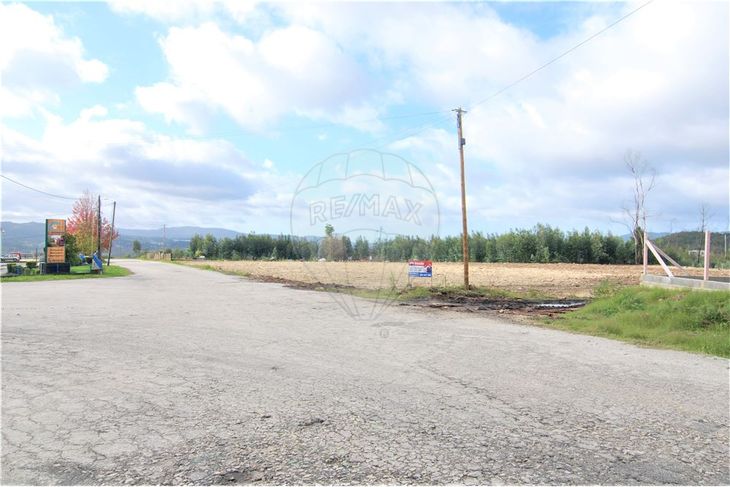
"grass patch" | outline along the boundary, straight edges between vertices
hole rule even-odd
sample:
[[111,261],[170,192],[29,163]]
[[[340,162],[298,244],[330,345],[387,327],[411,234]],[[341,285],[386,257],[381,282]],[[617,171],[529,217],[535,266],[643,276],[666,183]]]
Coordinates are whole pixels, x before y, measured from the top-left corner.
[[546,318],[541,322],[550,327],[581,333],[612,338],[643,345],[702,353],[730,358],[730,292],[714,292],[640,287],[612,288],[604,287],[596,291],[597,298],[583,308],[551,318]]
[[71,266],[71,274],[40,274],[13,276],[8,276],[0,278],[0,282],[26,282],[45,281],[58,280],[81,279],[91,278],[92,279],[112,277],[120,277],[130,275],[131,271],[123,267],[114,265],[103,267],[103,274],[97,274],[91,273],[89,265],[82,265],[80,266]]

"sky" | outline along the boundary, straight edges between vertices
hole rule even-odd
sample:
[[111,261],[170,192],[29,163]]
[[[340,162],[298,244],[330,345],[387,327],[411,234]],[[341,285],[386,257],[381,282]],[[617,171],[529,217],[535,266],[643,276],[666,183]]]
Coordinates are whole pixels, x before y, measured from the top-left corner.
[[[568,230],[588,228],[627,234],[624,208],[631,206],[633,182],[624,162],[629,150],[655,172],[655,184],[646,199],[650,231],[697,230],[701,206],[709,209],[711,230],[728,230],[730,195],[728,116],[729,3],[656,1],[521,82],[512,84],[640,6],[643,2],[354,3],[158,2],[122,0],[109,3],[0,3],[0,132],[3,175],[32,188],[65,198],[51,197],[2,179],[2,221],[22,222],[69,216],[74,199],[87,190],[102,196],[104,212],[110,216],[112,200],[117,202],[116,224],[128,228],[192,225],[277,234],[293,231],[294,207],[303,179],[323,161],[365,149],[394,155],[427,179],[431,204],[422,211],[438,212],[438,233],[457,236],[461,231],[459,159],[454,107],[462,107],[469,225],[471,230],[492,233],[544,223]],[[370,192],[383,189],[370,181]]]

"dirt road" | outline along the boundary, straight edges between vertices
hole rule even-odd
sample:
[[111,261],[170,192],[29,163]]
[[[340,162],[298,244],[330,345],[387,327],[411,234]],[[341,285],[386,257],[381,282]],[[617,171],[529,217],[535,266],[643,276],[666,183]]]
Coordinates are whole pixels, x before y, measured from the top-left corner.
[[[535,292],[540,295],[558,298],[590,297],[597,286],[604,282],[620,285],[639,285],[642,266],[576,264],[525,264],[503,263],[470,263],[471,285],[494,287],[519,293]],[[243,273],[258,278],[270,278],[285,279],[308,283],[338,284],[370,289],[380,288],[403,287],[408,284],[406,263],[356,262],[241,261],[186,261],[185,264],[196,266],[208,266],[225,271]],[[463,284],[463,264],[454,262],[440,263],[433,265],[433,280],[427,279],[414,280],[414,285],[454,286]],[[688,275],[702,275],[702,269],[687,269],[681,273]],[[664,274],[659,266],[651,266],[651,273]],[[713,275],[729,275],[727,270],[713,270]]]
[[[507,323],[492,318],[440,311],[394,307],[383,309],[376,319],[353,319],[326,293],[298,290],[170,264],[130,261],[124,264],[136,273],[125,278],[2,284],[2,483],[7,484],[236,483],[240,482],[289,483],[635,483],[728,484],[728,360],[678,352],[642,349],[624,343]],[[370,303],[348,296],[361,309]]]

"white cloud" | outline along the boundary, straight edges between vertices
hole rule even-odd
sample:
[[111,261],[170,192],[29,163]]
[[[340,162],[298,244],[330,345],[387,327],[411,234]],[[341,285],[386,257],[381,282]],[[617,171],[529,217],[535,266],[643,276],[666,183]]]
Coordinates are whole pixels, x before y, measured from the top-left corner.
[[232,1],[198,0],[155,1],[139,0],[113,0],[108,3],[113,11],[124,14],[137,14],[144,15],[162,22],[173,23],[198,21],[208,19],[217,14],[231,17],[237,22],[241,23],[250,19],[253,15],[258,2],[254,0]]
[[318,120],[322,119],[369,130],[382,128],[376,123],[362,124],[362,117],[377,119],[380,111],[372,106],[368,97],[368,87],[359,65],[323,33],[299,25],[271,30],[255,42],[244,36],[225,32],[215,23],[207,22],[197,27],[174,27],[159,41],[170,68],[170,80],[150,86],[136,88],[138,102],[149,112],[162,114],[168,122],[185,123],[195,132],[203,132],[206,120],[218,113],[229,116],[242,126],[254,130],[261,130],[284,114],[296,114]]
[[[624,179],[623,153],[630,148],[641,151],[661,176],[648,204],[655,214],[670,214],[689,223],[701,202],[708,202],[726,222],[730,197],[730,165],[728,159],[728,4],[719,3],[688,3],[666,2],[652,4],[625,22],[501,96],[470,110],[465,119],[468,164],[471,175],[473,210],[500,218],[490,224],[507,227],[518,221],[582,221],[594,221],[596,225],[607,226],[614,211],[629,194],[630,181]],[[427,92],[443,85],[462,86],[464,96],[476,101],[495,91],[491,82],[500,77],[489,75],[490,82],[479,83],[478,76],[488,59],[467,43],[461,47],[474,58],[471,63],[463,62],[460,69],[453,69],[452,60],[433,49],[430,64],[420,64],[412,77]],[[608,24],[614,16],[593,16],[577,29],[547,40],[512,38],[516,54],[529,45],[532,60],[526,67],[521,61],[498,63],[509,71],[519,63],[525,73]],[[428,146],[428,139],[442,140],[440,133],[427,131],[404,143],[403,147]],[[455,148],[452,144],[447,155],[455,162]],[[636,7],[626,4],[624,12]]]
[[58,103],[60,93],[63,89],[78,83],[101,83],[108,77],[108,68],[102,61],[87,58],[81,41],[77,38],[67,36],[51,17],[42,15],[20,3],[0,4],[0,73],[2,73],[2,86],[0,90],[1,116],[6,117],[24,117],[32,114],[33,109],[49,103]]
[[[3,150],[2,158],[3,174],[54,194],[77,195],[87,189],[118,201],[125,209],[120,224],[141,227],[162,224],[200,224],[242,228],[251,215],[284,215],[287,209],[286,194],[281,188],[295,188],[295,181],[290,181],[291,176],[279,173],[270,160],[255,164],[229,142],[217,139],[195,139],[172,137],[152,131],[142,122],[125,119],[107,118],[106,110],[99,105],[83,110],[76,120],[66,123],[57,118],[50,119],[41,136],[36,139],[5,126],[0,126]],[[37,196],[30,198],[25,190],[3,180],[3,218],[34,219],[49,212],[48,208],[65,208],[70,211],[70,203]],[[281,217],[280,226],[285,225],[285,218]]]
[[[260,9],[246,7],[236,16],[233,3],[186,2],[182,4],[128,2],[111,5],[118,12],[143,14],[174,25],[158,40],[170,70],[168,78],[136,89],[136,100],[145,110],[204,135],[207,124],[223,114],[250,131],[277,130],[275,122],[289,114],[349,126],[378,135],[376,144],[410,132],[402,119],[391,133],[381,119],[392,106],[404,106],[403,111],[442,109],[463,105],[470,110],[465,119],[469,205],[476,229],[492,230],[544,221],[552,224],[607,226],[630,192],[622,160],[625,149],[639,150],[656,168],[660,179],[649,201],[652,211],[691,221],[700,202],[712,203],[716,214],[727,215],[729,194],[728,143],[728,4],[656,2],[529,79],[483,104],[472,105],[601,29],[637,4],[621,4],[595,10],[589,18],[568,23],[561,33],[546,39],[503,20],[485,4],[284,3]],[[241,165],[242,155],[219,141],[167,138],[132,120],[108,119],[102,108],[93,108],[66,126],[53,118],[41,142],[9,133],[6,144],[23,148],[22,155],[30,164],[57,149],[71,170],[99,160],[137,170],[153,182],[137,177],[139,187],[167,194],[187,212],[204,197],[178,194],[186,184],[177,179],[156,181],[157,173],[144,173],[146,167],[132,164],[137,158],[154,168],[164,159],[168,170],[218,161],[209,169],[225,179],[232,174],[245,179],[254,174],[263,182],[246,201],[246,214],[268,224],[265,214],[285,211],[288,184],[268,184],[276,170],[293,164],[277,155],[274,167]],[[389,148],[417,164],[432,178],[445,212],[444,221],[459,221],[458,164],[453,118],[391,144]],[[0,91],[4,108],[21,113],[27,103],[53,102],[55,91],[12,92]],[[58,55],[72,69],[58,80],[95,81],[93,62],[86,71],[72,59],[87,61],[80,50],[74,56]],[[318,149],[343,140],[334,131],[319,138]],[[233,205],[219,193],[221,212]],[[416,119],[414,127],[430,120]]]

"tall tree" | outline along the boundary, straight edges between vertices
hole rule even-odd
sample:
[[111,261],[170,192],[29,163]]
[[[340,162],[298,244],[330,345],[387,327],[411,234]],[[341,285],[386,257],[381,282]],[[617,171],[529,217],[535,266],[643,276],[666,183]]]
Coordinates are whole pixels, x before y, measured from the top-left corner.
[[[77,247],[80,252],[89,255],[93,254],[97,250],[98,227],[98,212],[97,205],[92,196],[87,190],[83,194],[74,204],[71,217],[67,220],[67,233],[75,237]],[[112,241],[118,237],[118,231],[112,231],[111,223],[102,214],[101,225],[102,229],[101,234],[101,244],[102,250],[108,250]]]
[[655,170],[641,155],[639,151],[628,150],[624,157],[624,162],[633,179],[633,183],[632,194],[633,198],[631,206],[622,208],[628,220],[634,242],[634,258],[635,264],[641,263],[643,258],[644,233],[647,229],[646,221],[647,223],[646,199],[648,194],[653,188],[655,184]]

